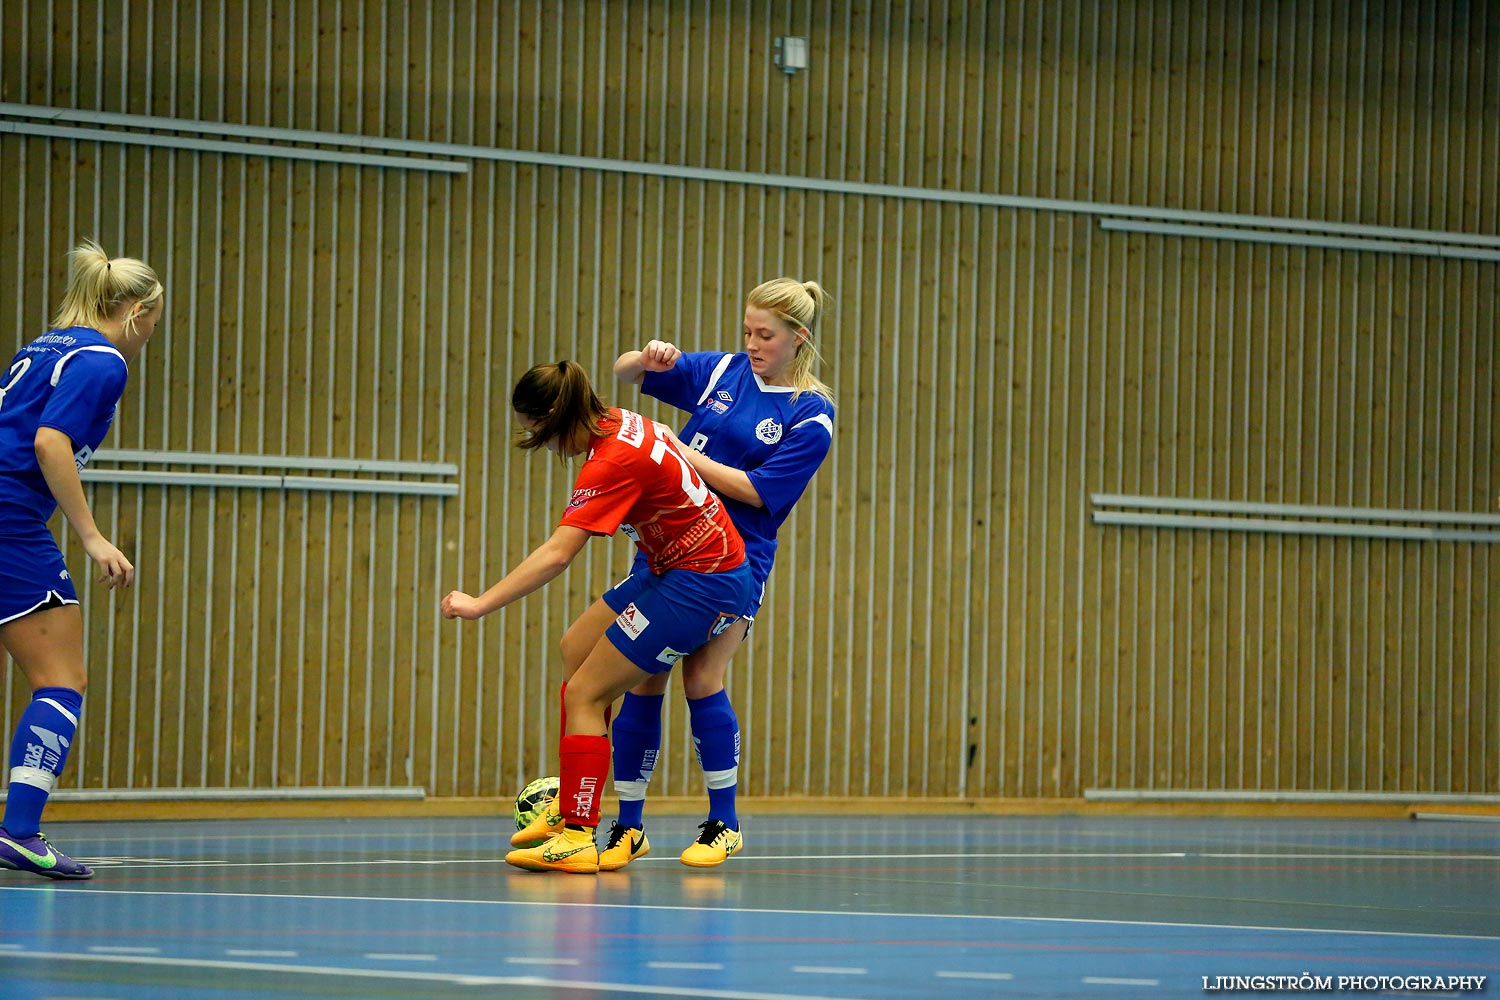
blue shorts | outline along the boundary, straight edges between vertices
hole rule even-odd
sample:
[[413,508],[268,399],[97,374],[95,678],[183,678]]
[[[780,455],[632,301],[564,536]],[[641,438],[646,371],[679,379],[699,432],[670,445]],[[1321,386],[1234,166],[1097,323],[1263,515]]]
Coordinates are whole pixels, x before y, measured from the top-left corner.
[[712,573],[672,570],[662,575],[636,572],[601,596],[604,601],[618,616],[605,632],[612,644],[641,669],[651,674],[669,670],[679,659],[697,650],[740,618],[740,610],[748,604],[754,582],[747,562],[732,571]]
[[[753,623],[763,600],[766,580],[752,579],[752,585],[747,598],[738,611],[739,617]],[[632,577],[650,575],[649,564],[646,556],[638,550],[630,571]]]
[[16,519],[6,519],[0,526],[0,582],[0,625],[44,608],[79,603],[73,583],[57,544],[44,522],[27,523]]

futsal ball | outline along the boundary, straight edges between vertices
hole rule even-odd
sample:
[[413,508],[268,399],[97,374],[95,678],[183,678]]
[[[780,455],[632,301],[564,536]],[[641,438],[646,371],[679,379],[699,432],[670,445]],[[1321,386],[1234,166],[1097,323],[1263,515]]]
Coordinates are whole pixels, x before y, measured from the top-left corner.
[[514,809],[515,824],[518,831],[531,824],[540,814],[544,806],[558,795],[560,787],[560,777],[550,776],[536,779],[527,784],[516,798]]

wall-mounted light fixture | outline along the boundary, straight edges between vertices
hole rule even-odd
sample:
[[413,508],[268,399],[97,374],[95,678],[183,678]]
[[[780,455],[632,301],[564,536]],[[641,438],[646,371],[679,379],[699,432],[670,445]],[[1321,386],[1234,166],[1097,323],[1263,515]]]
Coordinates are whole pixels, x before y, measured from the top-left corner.
[[800,70],[806,69],[808,65],[808,41],[805,37],[791,36],[776,37],[774,43],[774,64],[789,75],[794,75]]

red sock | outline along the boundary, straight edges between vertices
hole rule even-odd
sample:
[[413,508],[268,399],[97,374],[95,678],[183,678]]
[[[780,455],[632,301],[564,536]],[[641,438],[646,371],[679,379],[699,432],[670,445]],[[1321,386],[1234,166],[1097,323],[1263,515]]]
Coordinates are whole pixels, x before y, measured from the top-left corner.
[[603,736],[565,735],[561,741],[561,781],[559,800],[564,821],[591,827],[599,826],[601,802],[610,766],[610,750],[608,738]]

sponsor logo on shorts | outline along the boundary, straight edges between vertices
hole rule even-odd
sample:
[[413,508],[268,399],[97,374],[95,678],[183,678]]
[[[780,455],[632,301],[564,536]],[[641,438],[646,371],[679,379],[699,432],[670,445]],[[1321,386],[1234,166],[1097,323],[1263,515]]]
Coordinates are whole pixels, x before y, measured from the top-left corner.
[[766,444],[775,444],[781,439],[783,430],[782,425],[772,418],[766,418],[757,425],[756,434],[759,440]]
[[655,659],[668,665],[672,665],[688,654],[665,646]]
[[621,529],[625,535],[631,539],[631,541],[638,544],[640,540],[639,534],[633,526],[629,524],[622,524]]
[[65,580],[70,579],[70,573],[66,570],[62,570],[59,575],[59,578]]
[[732,624],[738,620],[739,616],[725,613],[720,613],[717,617],[710,631],[710,636],[715,637],[720,635],[729,628]]
[[616,622],[622,630],[633,639],[637,639],[649,625],[649,620],[632,602],[617,616]]

